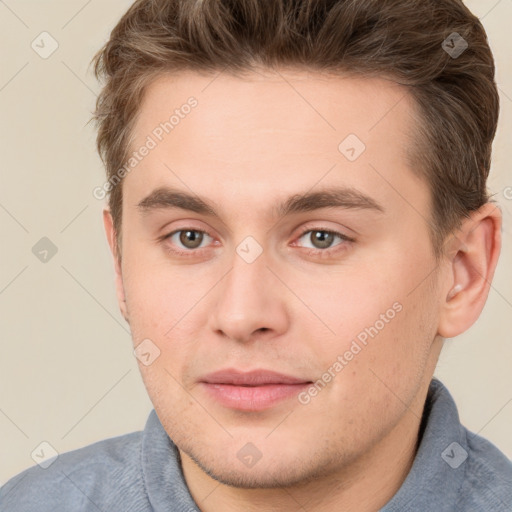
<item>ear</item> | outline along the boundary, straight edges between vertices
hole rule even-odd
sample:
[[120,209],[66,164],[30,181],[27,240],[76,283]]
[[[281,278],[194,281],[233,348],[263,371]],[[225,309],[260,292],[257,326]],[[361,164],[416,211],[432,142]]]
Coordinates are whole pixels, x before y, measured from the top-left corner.
[[444,338],[452,338],[467,330],[478,319],[487,299],[501,248],[501,236],[502,214],[497,204],[487,203],[478,210],[472,213],[469,218],[464,220],[459,230],[455,233],[450,241],[448,252],[448,277],[443,291],[438,334]]
[[110,210],[106,206],[103,210],[103,219],[106,235],[114,261],[115,279],[115,283],[118,303],[121,312],[126,321],[129,323],[124,287],[122,276],[122,268],[119,256],[120,254],[112,217]]

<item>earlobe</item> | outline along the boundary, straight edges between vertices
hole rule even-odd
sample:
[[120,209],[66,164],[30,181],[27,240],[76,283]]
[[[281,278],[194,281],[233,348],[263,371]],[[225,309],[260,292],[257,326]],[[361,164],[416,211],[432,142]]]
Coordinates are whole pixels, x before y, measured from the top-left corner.
[[119,256],[119,248],[117,243],[117,239],[112,216],[110,211],[107,207],[103,209],[103,221],[106,235],[113,259],[115,275],[115,279],[116,293],[119,307],[122,314],[126,321],[129,323],[128,311],[127,310],[121,263]]
[[465,220],[460,228],[453,238],[449,272],[449,288],[442,303],[438,330],[438,334],[444,338],[452,338],[466,331],[478,318],[485,304],[497,263],[501,247],[501,225],[502,217],[500,209],[494,204],[487,203]]

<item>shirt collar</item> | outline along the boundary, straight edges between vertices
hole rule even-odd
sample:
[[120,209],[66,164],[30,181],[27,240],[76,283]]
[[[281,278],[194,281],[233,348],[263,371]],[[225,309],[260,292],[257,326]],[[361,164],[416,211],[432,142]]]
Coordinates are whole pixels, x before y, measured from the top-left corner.
[[466,465],[464,461],[468,454],[466,431],[461,424],[455,402],[446,387],[438,380],[434,378],[430,384],[424,409],[422,423],[420,430],[420,441],[417,452],[410,471],[402,485],[392,499],[382,508],[380,512],[402,512],[411,510],[435,510],[439,512],[446,510],[455,510],[458,491],[463,483]]
[[167,512],[171,510],[175,512],[200,512],[188,489],[181,467],[179,451],[167,434],[158,417],[154,408],[150,414],[143,432],[141,452],[141,459],[144,484],[147,495],[152,507],[155,512]]

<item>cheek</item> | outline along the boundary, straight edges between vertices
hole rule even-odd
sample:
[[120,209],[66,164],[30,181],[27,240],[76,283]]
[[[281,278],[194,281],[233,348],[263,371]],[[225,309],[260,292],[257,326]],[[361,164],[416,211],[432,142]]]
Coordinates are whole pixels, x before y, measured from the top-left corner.
[[203,273],[205,277],[200,277],[193,266],[171,266],[169,262],[160,260],[156,262],[148,256],[143,263],[144,254],[141,250],[133,260],[127,259],[124,274],[125,292],[134,348],[147,340],[154,344],[159,355],[150,365],[138,364],[146,386],[151,395],[166,396],[165,400],[171,400],[181,394],[179,383],[183,381],[189,373],[189,365],[202,357],[200,340],[208,339],[204,332],[205,318],[208,307],[212,307],[206,294],[214,285],[218,278],[215,272]]
[[316,354],[322,369],[343,376],[338,385],[344,387],[357,380],[362,385],[361,392],[367,385],[372,389],[375,383],[383,394],[389,393],[379,379],[395,389],[406,389],[419,378],[425,366],[430,347],[436,333],[435,319],[432,314],[435,299],[428,275],[433,267],[427,252],[407,251],[389,248],[383,255],[366,264],[362,261],[350,268],[344,268],[329,276],[303,283],[294,289],[315,314],[296,321],[305,325],[311,338],[316,333],[323,333],[317,337]]
[[127,304],[134,341],[151,335],[163,339],[170,336],[183,319],[189,315],[205,293],[205,288],[209,284],[203,279],[198,277],[192,266],[178,265],[173,265],[160,255],[157,259],[154,252],[149,253],[143,247],[131,249],[131,254],[127,254],[126,263],[122,273]]
[[[296,311],[298,315],[295,320],[299,323],[307,323],[312,327],[316,325],[318,334],[333,341],[350,340],[365,329],[377,323],[378,330],[382,331],[395,317],[397,312],[408,299],[407,294],[411,288],[409,283],[414,280],[408,275],[407,263],[401,263],[391,257],[385,258],[374,257],[365,259],[313,274],[301,275],[288,272],[285,277],[286,282],[291,283],[295,294],[305,303],[311,314],[297,301]],[[384,320],[380,319],[384,314]]]

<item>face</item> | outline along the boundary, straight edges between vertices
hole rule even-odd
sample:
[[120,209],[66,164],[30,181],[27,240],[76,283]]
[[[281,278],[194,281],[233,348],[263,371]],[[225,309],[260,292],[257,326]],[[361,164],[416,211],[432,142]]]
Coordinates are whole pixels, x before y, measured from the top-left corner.
[[[132,152],[153,140],[149,151],[126,176],[123,183],[122,258],[120,288],[135,347],[144,342],[146,361],[139,363],[144,383],[162,424],[183,455],[195,461],[207,474],[226,484],[253,488],[292,485],[319,475],[342,471],[387,437],[405,432],[418,419],[410,412],[427,388],[439,350],[435,342],[438,310],[435,263],[426,219],[430,217],[429,187],[409,168],[405,153],[414,122],[412,101],[404,88],[386,80],[329,76],[289,70],[280,74],[250,74],[244,79],[221,74],[216,78],[191,72],[157,78],[148,89],[134,131]],[[268,370],[296,378],[296,384],[276,378],[241,383],[220,375],[216,385],[208,375],[221,370]],[[172,129],[163,123],[175,112]]]

